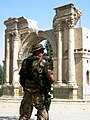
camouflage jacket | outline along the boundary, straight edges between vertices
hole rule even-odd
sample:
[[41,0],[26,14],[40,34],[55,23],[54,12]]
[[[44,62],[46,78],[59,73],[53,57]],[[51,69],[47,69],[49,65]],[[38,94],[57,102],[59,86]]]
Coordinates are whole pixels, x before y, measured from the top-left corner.
[[47,57],[38,58],[37,56],[29,56],[28,58],[24,59],[19,73],[20,77],[20,83],[23,88],[28,88],[32,89],[31,88],[35,89],[37,88],[41,90],[44,90],[48,92],[51,90],[51,84],[49,80],[49,75],[53,73],[53,72],[50,68],[50,66],[48,61],[49,60],[45,58]]

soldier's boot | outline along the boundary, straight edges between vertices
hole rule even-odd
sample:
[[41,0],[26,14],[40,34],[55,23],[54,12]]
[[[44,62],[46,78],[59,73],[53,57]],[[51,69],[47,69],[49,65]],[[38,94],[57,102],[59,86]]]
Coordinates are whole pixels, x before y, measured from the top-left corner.
[[21,116],[20,115],[19,120],[28,120],[30,119],[25,117],[25,116]]
[[45,110],[47,109],[40,109],[42,110],[38,110],[37,115],[37,120],[49,120],[47,111]]

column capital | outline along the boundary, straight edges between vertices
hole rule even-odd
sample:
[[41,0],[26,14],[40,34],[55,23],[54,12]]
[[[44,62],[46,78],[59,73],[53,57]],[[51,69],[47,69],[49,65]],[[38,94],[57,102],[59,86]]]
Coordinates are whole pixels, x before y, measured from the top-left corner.
[[18,36],[18,30],[15,30],[14,33],[15,36]]
[[10,33],[5,33],[6,38],[10,38]]
[[75,24],[74,26],[74,20],[71,16],[69,19],[66,19],[66,23],[68,28],[71,29],[69,28],[74,28]]
[[61,31],[63,31],[64,27],[64,24],[66,22],[60,19],[54,22],[53,23],[53,27],[56,32]]
[[12,37],[18,36],[18,30],[13,31],[11,32],[12,31],[8,32],[7,31],[5,35],[7,35],[7,37],[14,36]]
[[64,21],[60,22],[59,26],[58,24],[58,29],[59,31],[63,31],[64,29],[64,22],[62,22]]
[[18,35],[18,30],[16,30],[10,34],[12,35],[14,41],[18,41],[19,33]]

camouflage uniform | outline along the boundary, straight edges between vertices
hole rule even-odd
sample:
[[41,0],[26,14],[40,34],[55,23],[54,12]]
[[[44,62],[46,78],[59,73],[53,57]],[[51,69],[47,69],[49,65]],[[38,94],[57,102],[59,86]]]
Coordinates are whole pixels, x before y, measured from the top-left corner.
[[[49,93],[51,88],[51,84],[49,80],[49,77],[48,76],[53,73],[51,69],[50,71],[49,65],[46,59],[37,57],[38,56],[31,55],[33,56],[30,56],[23,61],[21,69],[19,75],[20,73],[20,83],[24,90],[24,94],[20,107],[20,115],[19,120],[29,120],[32,114],[33,108],[34,106],[37,110],[37,120],[48,120],[48,112],[50,103],[49,103],[49,106],[47,101],[49,100],[49,102],[50,102],[51,98],[50,100],[50,96],[48,93]],[[36,52],[34,51],[36,48],[36,50],[41,49],[45,49],[41,46],[36,46],[33,52]],[[48,97],[49,99],[47,99]]]

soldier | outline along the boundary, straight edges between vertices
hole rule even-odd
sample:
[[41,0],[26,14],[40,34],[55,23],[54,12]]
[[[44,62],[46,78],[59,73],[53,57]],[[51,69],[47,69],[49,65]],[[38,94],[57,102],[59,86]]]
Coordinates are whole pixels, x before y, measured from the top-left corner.
[[34,106],[37,110],[37,120],[49,120],[48,115],[48,113],[51,101],[51,97],[49,93],[51,90],[51,84],[53,84],[55,80],[53,73],[53,72],[50,68],[48,60],[49,59],[48,57],[44,57],[44,50],[45,48],[41,45],[43,44],[39,44],[37,45],[32,47],[32,55],[23,60],[21,68],[19,73],[20,77],[20,83],[23,88],[24,92],[24,94],[23,98],[21,102],[20,109],[20,115],[19,120],[29,120],[32,114],[33,108]]

